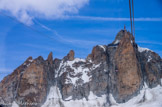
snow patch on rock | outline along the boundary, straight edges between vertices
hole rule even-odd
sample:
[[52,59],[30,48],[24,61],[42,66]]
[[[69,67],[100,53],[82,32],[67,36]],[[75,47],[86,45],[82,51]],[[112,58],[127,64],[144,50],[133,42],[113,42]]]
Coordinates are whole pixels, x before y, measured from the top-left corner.
[[147,48],[143,48],[139,46],[138,47],[138,51],[141,52],[147,51],[151,51],[151,50]]
[[[90,81],[91,80],[91,76],[88,75],[89,70],[90,72],[89,68],[85,67],[84,67],[86,60],[84,59],[76,58],[72,61],[68,61],[64,62],[62,61],[57,72],[57,74],[60,70],[59,76],[61,76],[63,73],[69,71],[66,69],[70,69],[69,68],[73,71],[72,72],[68,72],[66,82],[65,80],[65,84],[70,84],[70,83],[76,86],[77,84],[78,86],[77,81],[81,80],[80,79],[84,82],[82,83],[86,83]],[[75,66],[74,68],[74,64],[79,63],[79,62],[83,64],[79,64],[79,66]],[[79,74],[81,76],[76,76]],[[81,85],[83,84],[78,84]]]
[[147,63],[148,61],[149,63],[152,59],[151,55],[150,57],[149,55]]
[[109,94],[109,100],[111,105],[117,105],[117,104],[112,94]]
[[119,40],[117,40],[113,43],[116,44],[117,44],[121,41]]
[[72,96],[69,96],[69,97],[64,100],[72,100]]
[[33,62],[33,59],[30,59],[29,62]]
[[19,107],[19,106],[15,101],[12,103],[12,107]]
[[97,64],[98,65],[94,64],[93,64],[92,68],[93,70],[101,66],[101,63]]
[[97,45],[100,47],[105,51],[106,51],[106,48],[102,45]]

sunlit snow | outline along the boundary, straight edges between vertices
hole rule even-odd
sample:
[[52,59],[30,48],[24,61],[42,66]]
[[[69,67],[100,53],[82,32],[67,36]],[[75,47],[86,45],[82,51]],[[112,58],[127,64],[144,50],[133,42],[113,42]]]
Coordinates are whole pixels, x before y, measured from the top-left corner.
[[143,48],[139,46],[138,47],[138,51],[141,52],[147,51],[151,51],[151,50],[147,48]]
[[145,84],[145,87],[141,90],[139,95],[133,98],[127,102],[122,104],[114,105],[110,106],[113,107],[131,107],[129,106],[134,107],[162,107],[162,87],[160,86],[155,87],[157,88],[149,89]]
[[70,100],[68,101],[63,101],[61,97],[60,90],[55,86],[53,87],[51,87],[49,94],[46,101],[42,106],[43,107],[73,107],[71,106],[76,107],[103,107],[103,104],[107,103],[106,102],[106,95],[100,96],[102,97],[97,97],[97,96],[92,93],[94,92],[90,92],[90,94],[88,98],[88,99],[87,101],[84,97],[82,100],[71,100],[70,101],[71,97],[67,98]]
[[12,107],[19,107],[17,103],[15,101],[12,103]]
[[102,45],[97,45],[100,47],[105,51],[106,51],[105,47]]
[[[92,93],[94,92],[90,92],[88,99],[87,101],[84,97],[82,100],[71,100],[72,97],[71,96],[67,99],[70,101],[63,101],[61,97],[60,90],[56,87],[52,87],[46,101],[42,107],[63,107],[60,105],[63,105],[65,107],[69,107],[73,106],[78,107],[108,107],[103,105],[107,104],[106,95],[100,96],[102,97],[97,97],[97,96]],[[162,87],[160,86],[155,87],[157,88],[149,89],[146,84],[145,85],[142,90],[141,90],[139,95],[133,98],[127,102],[126,103],[118,104],[116,103],[115,99],[114,99],[112,94],[109,95],[110,103],[111,103],[111,107],[144,107],[162,107]]]
[[[69,66],[71,70],[72,68],[72,72],[68,72],[66,79],[65,84],[72,84],[76,86],[78,81],[81,80],[83,81],[82,84],[86,83],[90,81],[91,81],[91,77],[93,76],[87,74],[89,73],[89,72],[99,67],[100,67],[101,63],[97,64],[98,65],[94,64],[92,64],[94,65],[90,68],[84,66],[86,61],[85,59],[76,58],[72,61],[68,61],[64,62],[63,61],[61,62],[59,67],[56,73],[55,78],[58,76],[60,76],[65,72],[67,72],[67,69]],[[78,63],[81,62],[82,64],[78,66],[75,66],[74,68],[74,64]],[[75,75],[80,74],[80,76],[79,77]],[[72,77],[69,75],[73,75],[73,77]],[[91,63],[90,61],[89,63]],[[81,85],[80,83],[79,85]]]
[[113,43],[116,44],[117,44],[121,41],[119,40],[117,40]]
[[147,62],[150,62],[152,59],[150,55]]

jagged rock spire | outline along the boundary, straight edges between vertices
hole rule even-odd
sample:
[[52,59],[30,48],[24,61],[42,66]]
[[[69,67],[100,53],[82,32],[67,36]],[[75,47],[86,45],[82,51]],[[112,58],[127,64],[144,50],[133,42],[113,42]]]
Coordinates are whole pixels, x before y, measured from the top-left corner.
[[106,45],[98,45],[94,47],[93,48],[91,54],[90,53],[87,57],[87,60],[91,60],[92,61],[96,64],[100,64],[99,63],[106,60]]
[[64,57],[65,62],[67,60],[71,61],[75,59],[74,58],[75,52],[72,50],[70,50],[68,54],[66,54],[68,55]]
[[53,53],[51,51],[50,54],[48,56],[47,60],[51,65],[53,62]]
[[[114,58],[115,62],[116,72],[118,73],[117,78],[117,87],[119,95],[119,101],[125,99],[127,99],[128,96],[132,96],[133,94],[137,92],[140,87],[142,78],[141,71],[141,69],[139,65],[139,62],[136,56],[136,52],[134,48],[130,39],[131,35],[133,37],[130,33],[124,32],[123,37],[122,37],[118,46],[116,50]],[[131,39],[133,39],[132,37]]]
[[127,34],[130,40],[130,41],[135,42],[135,40],[133,36],[130,32],[125,29],[126,30],[122,30],[119,32],[118,33],[115,39],[112,44],[119,44],[119,43],[121,40],[125,35],[126,34]]

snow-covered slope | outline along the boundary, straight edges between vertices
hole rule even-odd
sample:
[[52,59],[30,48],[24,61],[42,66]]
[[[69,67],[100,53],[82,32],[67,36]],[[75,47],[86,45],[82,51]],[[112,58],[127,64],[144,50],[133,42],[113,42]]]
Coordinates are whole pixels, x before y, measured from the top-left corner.
[[78,107],[110,107],[108,106],[115,107],[149,107],[162,107],[162,88],[161,86],[157,86],[157,87],[150,89],[145,83],[145,85],[142,90],[141,90],[139,95],[133,98],[127,102],[125,103],[120,104],[116,103],[111,93],[109,96],[110,101],[110,105],[107,101],[106,95],[100,96],[102,97],[97,97],[97,96],[92,93],[94,92],[90,92],[90,94],[88,98],[88,100],[84,99],[80,100],[71,100],[71,98],[67,99],[67,101],[63,101],[61,96],[60,91],[56,86],[52,87],[51,86],[50,92],[48,96],[46,101],[42,107],[73,107],[71,106]]
[[61,95],[60,90],[55,86],[53,87],[51,87],[49,94],[46,101],[42,107],[73,107],[71,106],[78,107],[103,107],[106,103],[106,95],[100,96],[102,97],[97,97],[97,96],[92,93],[94,92],[90,92],[90,94],[87,101],[85,98],[81,100],[71,100],[70,96],[67,100],[66,98],[67,101],[63,101]]
[[[72,84],[76,86],[84,84],[89,82],[90,80],[91,82],[91,75],[89,73],[93,70],[99,67],[100,65],[101,64],[94,65],[96,64],[91,63],[91,61],[87,62],[86,61],[85,59],[76,58],[72,61],[65,61],[67,62],[61,61],[61,63],[57,71],[55,76],[56,78],[61,76],[65,73],[66,73],[68,74],[64,77],[66,78],[65,80],[65,84]],[[92,64],[92,67],[89,68],[85,66],[88,64],[86,63],[91,64]],[[82,80],[80,81],[83,81],[79,83],[78,81]]]
[[60,92],[58,88],[56,87],[52,87],[48,96],[47,100],[43,106],[41,107],[62,107],[60,106],[64,105],[64,107],[71,107],[72,105],[76,107],[109,107],[107,106],[116,107],[149,107],[162,107],[162,88],[161,86],[157,86],[157,87],[152,89],[148,88],[146,84],[145,84],[144,88],[141,90],[139,95],[133,98],[127,102],[126,103],[118,104],[115,101],[112,95],[110,93],[110,106],[108,103],[106,106],[106,96],[99,97],[95,96],[91,91],[87,101],[86,99],[80,100],[72,100],[64,101],[62,100]]
[[143,90],[141,90],[139,95],[133,98],[127,102],[126,103],[113,105],[110,107],[131,107],[129,106],[134,107],[162,107],[162,87],[160,86],[155,87],[157,88],[150,89],[146,87],[143,88]]

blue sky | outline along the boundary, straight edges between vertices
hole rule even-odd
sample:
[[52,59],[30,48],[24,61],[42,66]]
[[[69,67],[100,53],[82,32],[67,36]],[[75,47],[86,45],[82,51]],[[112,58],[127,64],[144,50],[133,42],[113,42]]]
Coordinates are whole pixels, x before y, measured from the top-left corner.
[[[33,5],[33,3],[30,3],[26,6],[27,2],[21,3],[23,4],[18,3],[22,0],[15,0],[13,7],[6,7],[11,5],[11,0],[2,0],[0,3],[0,68],[0,80],[5,76],[9,74],[21,64],[30,56],[34,57],[43,56],[45,60],[51,51],[53,52],[54,58],[63,58],[72,48],[75,52],[75,56],[81,58],[85,58],[91,51],[93,46],[100,44],[106,45],[112,42],[119,31],[124,28],[124,23],[129,31],[130,30],[129,13],[129,9],[128,0],[78,0],[78,2],[74,2],[77,0],[69,0],[72,4],[66,3],[62,3],[52,2],[53,4],[47,6],[42,8],[41,2],[37,5]],[[136,42],[142,47],[150,48],[152,50],[156,52],[162,57],[162,0],[134,0],[135,16]],[[29,9],[27,8],[22,8],[22,5],[27,7],[33,7]],[[51,3],[51,0],[46,0],[48,1]],[[57,8],[53,8],[53,5]],[[62,6],[60,10],[60,5]],[[15,8],[18,10],[13,10]],[[45,0],[41,0],[42,2]],[[20,4],[20,6],[17,5]]]

